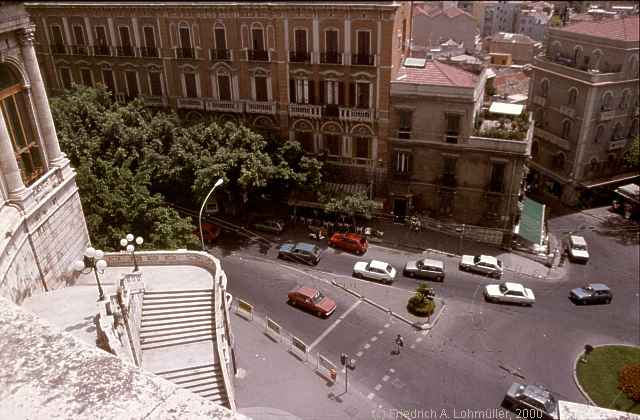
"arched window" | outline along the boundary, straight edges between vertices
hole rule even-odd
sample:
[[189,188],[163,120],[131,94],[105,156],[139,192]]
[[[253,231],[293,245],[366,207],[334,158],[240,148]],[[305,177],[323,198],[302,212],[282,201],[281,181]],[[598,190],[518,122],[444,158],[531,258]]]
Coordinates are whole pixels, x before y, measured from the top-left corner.
[[546,98],[548,97],[549,85],[549,81],[548,79],[544,79],[541,81],[540,88],[540,96],[544,98]]
[[612,141],[615,140],[622,138],[622,124],[619,122],[615,124],[614,130],[612,134]]
[[602,99],[601,109],[602,111],[606,111],[611,110],[613,95],[611,92],[608,91],[603,94]]
[[569,90],[568,101],[568,105],[571,106],[575,106],[578,92],[576,88],[572,88]]
[[571,133],[571,121],[567,120],[564,120],[562,126],[562,132],[561,137],[568,140]]
[[26,89],[22,83],[22,79],[17,70],[10,65],[0,63],[0,115],[4,120],[20,171],[23,183],[29,185],[36,181],[44,171],[43,157],[38,142],[38,138]]
[[598,49],[598,50],[593,51],[593,59],[591,68],[594,69],[599,69],[601,59],[603,54],[601,50]]
[[574,49],[573,61],[575,66],[579,65],[583,55],[583,48],[580,46],[576,46]]
[[597,143],[602,139],[604,132],[604,127],[603,125],[599,125],[596,130],[595,136],[594,138],[594,142]]

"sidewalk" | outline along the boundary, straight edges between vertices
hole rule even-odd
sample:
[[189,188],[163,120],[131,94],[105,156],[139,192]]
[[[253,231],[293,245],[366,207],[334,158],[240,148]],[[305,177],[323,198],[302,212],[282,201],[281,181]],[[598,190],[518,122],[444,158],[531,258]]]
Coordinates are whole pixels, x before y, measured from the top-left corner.
[[344,394],[344,383],[340,381],[341,373],[337,383],[333,384],[315,372],[313,362],[304,362],[288,352],[286,344],[275,342],[265,335],[261,324],[255,318],[252,322],[233,314],[231,320],[234,332],[236,359],[239,369],[235,379],[235,392],[238,411],[255,420],[332,420],[353,419],[370,420],[377,406],[369,400],[350,384],[348,393]]

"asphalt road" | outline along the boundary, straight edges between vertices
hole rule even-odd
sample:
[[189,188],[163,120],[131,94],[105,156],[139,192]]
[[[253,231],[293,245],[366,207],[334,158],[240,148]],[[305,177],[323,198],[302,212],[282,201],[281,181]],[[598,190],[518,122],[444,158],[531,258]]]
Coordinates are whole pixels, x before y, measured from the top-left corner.
[[[638,265],[638,245],[626,243],[609,231],[604,232],[599,220],[580,214],[573,214],[550,220],[550,229],[557,234],[579,230],[589,243],[591,259],[587,265],[570,264],[563,279],[555,281],[526,277],[508,271],[502,279],[522,283],[534,290],[537,302],[532,308],[485,303],[481,288],[495,280],[457,270],[457,260],[444,257],[448,275],[442,284],[430,282],[438,295],[446,300],[447,308],[436,327],[427,335],[419,332],[329,283],[331,279],[350,282],[355,288],[382,303],[406,299],[416,287],[417,281],[400,276],[406,260],[420,258],[418,254],[371,245],[366,255],[361,257],[330,249],[325,250],[319,266],[313,267],[277,260],[275,248],[231,241],[229,248],[216,255],[223,255],[223,265],[229,279],[229,292],[254,304],[257,312],[275,319],[284,328],[336,362],[341,352],[347,352],[357,360],[357,368],[350,376],[350,381],[371,399],[399,409],[446,410],[449,416],[461,409],[482,410],[498,407],[508,386],[514,381],[545,384],[562,399],[584,402],[571,377],[574,360],[585,344],[623,343],[640,344],[640,315]],[[321,319],[286,304],[286,292],[299,285],[314,286],[336,300],[339,309],[328,319]],[[354,262],[373,258],[389,262],[400,271],[399,280],[391,287],[360,280],[349,280]],[[576,306],[566,298],[570,289],[590,282],[605,282],[613,289],[614,299],[611,305]],[[395,334],[404,335],[405,345],[400,355],[391,355]]]

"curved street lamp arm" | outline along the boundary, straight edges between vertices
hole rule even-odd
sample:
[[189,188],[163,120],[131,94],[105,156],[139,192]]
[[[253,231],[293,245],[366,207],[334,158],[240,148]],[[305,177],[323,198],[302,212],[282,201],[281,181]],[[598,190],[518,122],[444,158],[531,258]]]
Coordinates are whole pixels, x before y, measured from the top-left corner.
[[203,249],[201,250],[206,252],[206,250],[204,242],[202,226],[202,221],[201,221],[204,208],[207,202],[211,195],[218,186],[222,184],[222,179],[221,177],[211,189],[204,200],[202,204],[201,208],[199,212],[199,228],[202,248]]

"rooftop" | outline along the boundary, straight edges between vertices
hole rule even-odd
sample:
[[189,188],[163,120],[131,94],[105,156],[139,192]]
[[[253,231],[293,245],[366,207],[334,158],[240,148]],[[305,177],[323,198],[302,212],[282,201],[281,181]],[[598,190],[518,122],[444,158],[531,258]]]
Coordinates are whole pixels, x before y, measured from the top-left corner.
[[400,68],[394,81],[402,83],[428,85],[475,88],[478,82],[479,77],[472,73],[450,65],[437,61],[411,58]]
[[488,39],[492,41],[503,42],[520,43],[529,44],[533,44],[537,42],[528,36],[523,34],[502,32],[493,35]]
[[456,7],[452,7],[444,9],[438,6],[423,5],[425,6],[415,6],[415,15],[424,15],[433,18],[442,15],[452,19],[461,16],[466,16],[475,19],[472,15],[465,11],[461,9]]
[[597,37],[617,40],[638,42],[640,39],[639,15],[629,16],[630,17],[608,19],[597,21],[584,21],[568,25],[562,28],[557,28],[558,30],[580,34],[590,35]]

